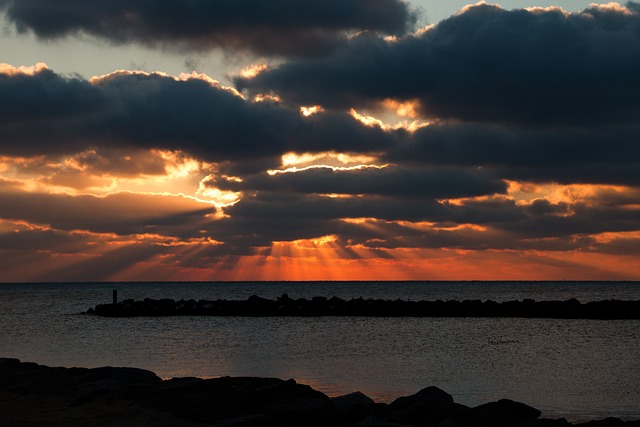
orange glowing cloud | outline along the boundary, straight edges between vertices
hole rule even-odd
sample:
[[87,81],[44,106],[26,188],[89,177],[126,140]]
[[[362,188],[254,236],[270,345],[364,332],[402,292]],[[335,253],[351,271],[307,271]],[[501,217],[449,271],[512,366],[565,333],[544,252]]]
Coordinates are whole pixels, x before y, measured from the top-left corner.
[[66,156],[40,156],[29,158],[0,156],[0,179],[9,180],[26,191],[76,195],[91,195],[100,196],[124,191],[145,193],[182,194],[200,197],[218,203],[224,204],[229,202],[221,199],[217,195],[201,193],[198,184],[215,169],[214,165],[197,160],[178,151],[153,150],[89,150]]
[[246,79],[251,79],[268,70],[269,70],[269,65],[262,63],[254,64],[248,66],[244,68],[240,71],[240,76]]
[[541,14],[549,12],[555,12],[560,13],[565,16],[565,17],[570,16],[570,12],[564,10],[562,7],[558,6],[548,6],[546,7],[535,6],[531,7],[523,8],[529,12],[536,14]]
[[308,117],[314,114],[317,114],[323,112],[324,110],[321,106],[317,105],[313,105],[315,106],[302,106],[300,107],[300,111],[303,116]]
[[196,191],[196,195],[206,200],[211,200],[218,206],[223,207],[232,205],[238,202],[242,196],[241,192],[228,191],[213,187],[208,186],[207,183],[211,178],[211,174],[200,181],[198,190]]
[[22,66],[16,67],[10,64],[4,63],[0,63],[0,74],[8,76],[23,75],[27,75],[32,76],[45,70],[49,69],[45,63],[40,62],[32,66]]
[[343,153],[333,152],[309,153],[298,153],[292,152],[286,153],[281,156],[281,168],[286,169],[292,167],[304,168],[310,166],[324,166],[345,167],[367,165],[374,165],[378,163],[377,157],[369,155]]
[[320,169],[318,168],[330,169],[336,171],[340,170],[342,171],[346,171],[361,170],[370,168],[375,169],[384,169],[390,165],[386,164],[384,165],[368,165],[346,166],[338,167],[340,166],[318,165],[313,165],[307,166],[300,168],[294,166],[283,170],[268,170],[267,173],[272,176],[277,174],[292,173],[301,172],[312,169]]
[[215,88],[223,90],[241,98],[243,98],[242,94],[232,87],[223,85],[217,80],[211,77],[206,74],[193,71],[190,73],[180,73],[177,77],[164,72],[159,71],[149,72],[137,70],[116,70],[103,75],[91,77],[88,82],[93,85],[98,85],[118,78],[119,77],[132,75],[151,76],[157,76],[172,79],[176,81],[180,81],[199,80],[204,82]]
[[640,203],[640,190],[628,186],[612,185],[580,184],[565,184],[549,183],[543,184],[509,181],[508,195],[517,202],[522,203],[529,203],[535,200],[543,199],[553,203],[575,203],[580,202],[591,206],[598,205],[609,200],[616,199],[620,201],[626,200],[630,202]]
[[416,100],[403,102],[392,99],[387,99],[382,101],[382,105],[386,108],[393,110],[398,116],[403,117],[413,118],[414,119],[419,117],[418,111],[420,107],[419,101]]
[[254,96],[253,101],[256,102],[265,102],[282,103],[283,101],[279,96],[271,94],[258,94]]
[[466,5],[461,8],[456,12],[454,16],[458,16],[463,14],[474,8],[474,7],[486,5],[492,6],[497,8],[501,8],[502,7],[498,4],[491,4],[486,1],[482,0],[475,3]]
[[393,125],[389,125],[380,119],[370,115],[360,113],[352,108],[349,112],[353,118],[357,120],[366,126],[373,127],[377,127],[385,131],[390,131],[402,129],[412,133],[424,127],[429,126],[429,122],[424,122],[417,120],[410,122],[406,121],[402,121]]

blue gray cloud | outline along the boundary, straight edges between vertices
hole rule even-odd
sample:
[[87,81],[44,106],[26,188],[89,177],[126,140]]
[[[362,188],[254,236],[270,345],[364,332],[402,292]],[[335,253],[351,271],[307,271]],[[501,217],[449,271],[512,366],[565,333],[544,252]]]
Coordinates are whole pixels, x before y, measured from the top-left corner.
[[287,55],[306,56],[329,52],[344,42],[346,32],[369,30],[392,34],[402,34],[411,28],[416,19],[406,3],[400,0],[283,0],[273,1],[251,0],[179,0],[161,1],[123,0],[92,2],[73,0],[2,0],[0,4],[6,11],[6,16],[22,32],[30,31],[42,39],[53,39],[80,34],[87,34],[116,43],[138,43],[154,47],[177,48],[196,50],[222,48],[230,51],[245,50],[264,55]]
[[639,113],[640,81],[640,15],[636,3],[624,8],[596,6],[571,14],[558,10],[506,10],[494,5],[478,4],[440,22],[425,32],[391,41],[372,33],[361,34],[327,57],[291,60],[254,78],[237,78],[237,88],[252,92],[275,92],[287,100],[305,105],[316,104],[337,108],[372,107],[384,99],[419,100],[423,116],[431,118],[538,125],[570,124],[580,126],[608,123],[636,122]]

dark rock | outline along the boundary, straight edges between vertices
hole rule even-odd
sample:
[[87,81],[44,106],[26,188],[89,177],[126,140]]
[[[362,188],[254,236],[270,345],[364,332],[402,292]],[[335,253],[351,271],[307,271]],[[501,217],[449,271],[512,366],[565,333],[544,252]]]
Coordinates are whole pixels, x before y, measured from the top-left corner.
[[530,420],[535,420],[541,415],[541,411],[538,410],[525,404],[506,399],[501,400],[484,404],[470,409],[466,419],[469,424],[473,426],[484,427],[492,427],[520,422]]
[[509,427],[568,427],[572,425],[564,418],[556,419],[543,419],[537,419],[524,421],[513,423],[508,424]]
[[413,395],[398,398],[389,405],[390,414],[387,419],[396,422],[410,424],[432,424],[442,422],[447,420],[456,421],[462,420],[469,413],[469,408],[463,405],[454,402],[452,396],[437,387],[432,386],[424,389]]
[[[285,381],[273,378],[239,377],[223,377],[204,380],[196,378],[180,378],[164,381],[153,396],[142,400],[146,406],[171,409],[176,416],[204,422],[209,422],[259,413],[259,407],[273,406],[273,402],[280,402],[295,399],[302,401],[306,399],[318,399],[325,402],[330,406],[328,397],[306,385],[297,384],[294,380]],[[280,419],[272,414],[270,419]]]
[[640,301],[625,301],[611,300],[591,302],[582,305],[576,298],[563,301],[535,301],[530,299],[502,302],[474,300],[428,301],[380,300],[357,298],[346,301],[335,296],[330,299],[320,296],[314,297],[310,300],[301,298],[295,300],[284,294],[274,300],[268,299],[253,295],[246,300],[231,300],[201,301],[163,299],[157,300],[147,298],[142,301],[135,301],[128,299],[116,304],[102,304],[84,313],[110,317],[196,315],[217,316],[377,316],[394,317],[407,316],[430,317],[504,317],[606,319],[640,319]]
[[228,396],[233,392],[232,378],[225,377],[223,378],[205,379],[207,380],[196,378],[173,379],[162,383],[162,390],[172,395],[190,393],[203,393],[221,397]]
[[274,378],[248,377],[236,377],[234,378],[225,378],[229,385],[233,390],[234,394],[238,396],[249,395],[257,397],[261,400],[282,397],[289,395],[296,387],[297,383],[292,379],[285,381]]
[[213,396],[206,393],[191,393],[187,394],[181,394],[176,396],[166,403],[166,407],[171,408],[173,414],[179,417],[202,422],[208,422],[231,418],[243,413],[245,409],[240,403],[234,399],[223,397]]
[[83,383],[78,385],[74,394],[76,396],[69,406],[77,406],[89,403],[101,397],[119,393],[122,388],[116,379],[101,379],[91,383]]
[[0,387],[8,387],[15,386],[21,382],[21,377],[13,373],[8,372],[10,373],[4,373],[0,374]]
[[68,394],[74,390],[77,384],[75,379],[65,368],[52,368],[36,365],[34,366],[25,366],[28,370],[28,376],[32,378],[27,386],[30,391],[39,394]]
[[255,403],[259,403],[268,400],[298,398],[316,398],[328,400],[326,395],[306,385],[298,384],[292,379],[285,381],[273,378],[239,377],[235,378],[224,378],[225,384],[230,388],[229,395],[246,402]]
[[105,390],[109,393],[115,392],[115,393],[119,392],[122,388],[116,379],[101,379],[91,383],[85,383],[79,384],[76,388],[76,393],[82,394],[86,394],[98,390]]
[[390,422],[384,419],[380,418],[376,416],[369,416],[354,425],[354,427],[410,427],[405,424],[401,424]]
[[292,398],[288,399],[279,399],[265,402],[259,405],[256,409],[257,413],[266,415],[278,422],[285,423],[291,427],[296,426],[327,426],[335,423],[335,411],[329,399],[313,398]]
[[86,404],[92,402],[101,397],[109,396],[110,390],[107,388],[97,388],[95,389],[90,389],[84,392],[79,393],[77,397],[71,401],[70,406],[77,406]]
[[[222,427],[376,427],[428,426],[432,427],[572,427],[565,419],[539,419],[540,411],[524,404],[504,399],[471,408],[455,403],[450,395],[436,387],[428,387],[413,395],[400,398],[390,404],[375,403],[362,393],[356,392],[330,399],[322,393],[308,386],[274,378],[226,377],[203,380],[196,378],[179,378],[163,381],[151,372],[132,368],[53,368],[32,363],[22,363],[16,359],[0,359],[0,397],[11,404],[0,406],[0,420],[8,414],[12,417],[13,405],[22,405],[20,411],[29,411],[35,402],[41,402],[44,409],[38,415],[38,422],[29,425],[57,425],[72,415],[83,414],[80,425],[94,424],[94,409],[116,413],[123,420],[131,415],[129,408],[133,405],[147,414],[177,420],[177,426],[183,423],[191,425],[191,421]],[[615,417],[574,425],[578,427],[640,427],[640,420],[623,422]],[[76,407],[91,403],[91,411]],[[51,418],[50,407],[56,407],[55,419]],[[367,305],[367,300],[355,300],[357,304]]]
[[372,414],[375,409],[375,403],[372,399],[360,392],[355,392],[332,398],[331,400],[338,415],[344,422],[356,422]]
[[294,379],[290,379],[286,381],[270,379],[265,383],[265,379],[245,379],[252,382],[246,383],[236,387],[235,395],[240,396],[244,399],[256,402],[261,402],[268,400],[287,398],[317,397],[322,398],[326,396],[322,395],[314,395],[314,393],[307,395],[307,388],[299,388],[299,386]]
[[114,392],[114,397],[124,400],[129,400],[137,402],[148,401],[152,400],[156,398],[159,392],[159,388],[157,385],[140,383],[132,384],[123,387],[118,391]]
[[153,372],[137,368],[115,367],[101,367],[86,370],[84,381],[87,382],[93,382],[105,379],[111,379],[116,381],[120,386],[124,386],[134,384],[158,384],[163,381]]
[[202,385],[206,380],[200,378],[192,377],[182,377],[178,378],[173,378],[162,382],[161,387],[166,390],[178,390],[190,388],[196,386]]
[[399,397],[390,404],[391,409],[399,409],[417,405],[425,406],[446,404],[454,402],[453,397],[449,394],[435,386],[430,386],[421,390],[414,395]]
[[[19,363],[18,359],[0,359],[0,387],[7,387],[14,386],[18,384],[22,381],[22,377],[15,372],[11,369],[1,369],[7,367],[11,367],[19,365]],[[11,361],[18,361],[17,364]]]
[[460,423],[462,422],[450,421],[445,421],[436,425],[436,427],[466,427],[466,424]]
[[574,424],[575,427],[621,427],[626,425],[622,420],[613,417],[609,417],[602,420],[592,421],[578,424]]
[[209,425],[215,427],[268,427],[275,426],[274,422],[270,420],[267,416],[258,414],[256,415],[249,415],[226,419],[219,421]]
[[292,301],[292,300],[288,295],[287,293],[283,293],[281,297],[277,297],[276,301],[279,303],[288,303]]
[[27,387],[19,386],[17,387],[12,387],[12,388],[8,390],[13,393],[18,394],[25,396],[31,394],[31,389],[30,391]]
[[171,410],[174,415],[184,418],[205,422],[234,417],[243,412],[243,404],[230,396],[232,389],[228,383],[229,378],[221,378],[206,380],[195,378],[176,378],[162,382],[150,395],[140,399],[144,406],[157,408],[163,410]]

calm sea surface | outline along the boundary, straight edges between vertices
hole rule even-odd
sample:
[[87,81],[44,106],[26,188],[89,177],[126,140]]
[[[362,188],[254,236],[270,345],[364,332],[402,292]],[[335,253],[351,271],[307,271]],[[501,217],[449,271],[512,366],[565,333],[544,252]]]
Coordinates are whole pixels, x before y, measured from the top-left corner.
[[132,366],[152,370],[162,377],[185,376],[214,377],[226,375],[294,378],[332,396],[359,390],[377,400],[386,402],[433,384],[452,394],[457,402],[472,406],[501,398],[515,399],[541,409],[544,417],[565,417],[572,421],[611,416],[640,420],[640,320],[604,321],[596,320],[433,318],[252,318],[188,317],[113,319],[76,315],[97,304],[110,302],[112,289],[118,289],[119,298],[244,299],[254,294],[272,299],[286,292],[291,298],[325,296],[423,300],[474,299],[504,301],[527,298],[539,300],[561,300],[576,298],[583,302],[606,299],[640,300],[640,282],[244,282],[236,283],[107,283],[0,284],[0,355],[55,366]]

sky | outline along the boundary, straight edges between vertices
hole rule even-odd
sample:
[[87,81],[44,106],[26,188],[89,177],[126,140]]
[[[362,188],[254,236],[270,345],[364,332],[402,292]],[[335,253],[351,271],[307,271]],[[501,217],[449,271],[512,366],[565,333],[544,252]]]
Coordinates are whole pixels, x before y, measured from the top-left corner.
[[355,280],[640,280],[640,59],[640,3],[517,1],[469,4],[448,0],[192,0],[87,2],[75,0],[0,0],[0,281]]

